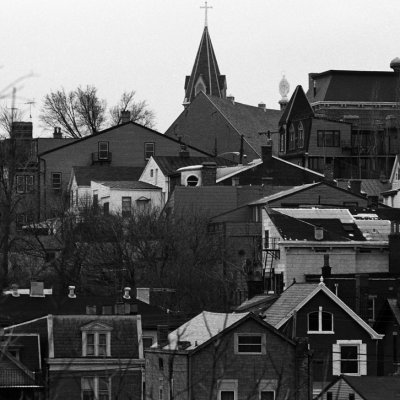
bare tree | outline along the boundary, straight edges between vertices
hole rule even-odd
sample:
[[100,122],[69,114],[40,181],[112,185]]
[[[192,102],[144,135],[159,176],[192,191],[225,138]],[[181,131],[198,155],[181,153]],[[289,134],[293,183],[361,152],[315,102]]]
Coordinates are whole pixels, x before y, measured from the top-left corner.
[[14,107],[8,108],[5,106],[0,106],[0,139],[3,138],[10,137],[12,130],[12,126],[15,121],[22,121],[23,117],[23,113],[18,109]]
[[93,86],[88,85],[85,89],[80,87],[75,90],[68,92],[63,89],[52,92],[45,96],[43,106],[39,117],[44,126],[51,127],[60,126],[65,135],[74,138],[80,138],[95,133],[101,129],[105,121],[105,113],[106,105],[104,100],[100,99],[97,95],[97,89]]
[[136,101],[134,100],[136,92],[132,91],[128,92],[126,90],[122,95],[120,100],[118,104],[110,109],[110,121],[111,125],[117,125],[121,123],[121,113],[125,111],[130,111],[130,120],[137,123],[150,128],[154,127],[155,114],[152,110],[148,108],[148,105],[146,101]]

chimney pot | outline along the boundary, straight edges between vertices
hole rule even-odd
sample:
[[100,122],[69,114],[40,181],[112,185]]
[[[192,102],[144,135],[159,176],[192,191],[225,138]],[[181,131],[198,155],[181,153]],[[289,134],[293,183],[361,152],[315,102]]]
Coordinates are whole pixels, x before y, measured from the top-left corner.
[[323,228],[320,226],[315,226],[314,229],[314,236],[315,240],[319,241],[323,240],[324,236]]
[[68,296],[70,298],[76,298],[75,290],[75,286],[68,286],[69,291]]
[[18,289],[18,285],[16,284],[12,284],[11,287],[11,293],[13,297],[19,297],[20,295]]
[[120,117],[121,121],[121,125],[122,124],[126,123],[130,121],[131,115],[130,111],[126,110],[125,111],[121,111]]

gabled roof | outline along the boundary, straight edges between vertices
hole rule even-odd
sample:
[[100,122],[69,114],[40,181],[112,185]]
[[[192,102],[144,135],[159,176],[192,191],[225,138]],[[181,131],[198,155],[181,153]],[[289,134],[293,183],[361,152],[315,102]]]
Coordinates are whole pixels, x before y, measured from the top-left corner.
[[215,162],[217,166],[232,166],[237,164],[230,160],[220,157],[205,157],[191,156],[187,157],[175,156],[153,156],[154,161],[155,161],[164,175],[170,175],[175,173],[180,168],[193,165],[200,165],[204,162]]
[[344,225],[339,219],[317,218],[301,219],[295,218],[279,212],[275,209],[269,209],[267,212],[271,220],[277,229],[283,240],[300,241],[315,241],[315,228],[320,226],[323,230],[323,237],[319,242],[330,241],[346,242],[353,241],[364,241],[366,240],[357,226],[353,223]]
[[[371,400],[394,399],[400,392],[400,378],[397,376],[357,376],[341,375],[327,386],[317,397],[317,399],[322,399],[323,397],[338,381],[343,380],[357,393],[360,399],[365,400]],[[347,392],[342,394],[347,396]]]
[[310,73],[310,78],[317,81],[316,88],[316,93],[314,97],[313,87],[310,87],[307,96],[311,103],[322,101],[342,101],[365,102],[396,102],[396,90],[397,86],[396,81],[396,73],[387,71],[361,71],[339,70],[330,70],[320,73]]
[[195,96],[195,86],[200,76],[206,87],[206,94],[222,97],[225,84],[225,76],[220,74],[219,68],[211,41],[207,26],[205,26],[200,43],[193,67],[191,75],[186,77],[185,86],[185,102],[191,102]]
[[275,302],[264,314],[266,321],[267,322],[279,329],[293,316],[293,313],[298,311],[314,297],[318,293],[323,292],[356,322],[374,339],[382,339],[384,335],[379,334],[373,329],[338,297],[329,289],[325,285],[322,281],[318,284],[312,283],[295,283],[286,289]]
[[168,335],[169,343],[162,349],[169,350],[176,350],[178,347],[178,342],[191,342],[184,350],[191,351],[196,351],[221,334],[232,329],[246,320],[251,319],[255,320],[288,342],[294,344],[293,341],[285,336],[274,327],[260,319],[259,317],[252,313],[216,313],[205,311],[190,320]]
[[[180,145],[185,144],[180,141],[170,136],[165,135],[152,129],[139,124],[132,121],[111,127],[104,130],[91,135],[86,136],[82,138],[66,144],[43,152],[37,155],[40,157],[52,152],[80,143],[84,141],[93,139],[98,140],[98,136],[100,136],[104,134],[120,128],[124,126],[131,125],[139,127],[157,136],[162,137],[166,139],[176,143]],[[187,144],[187,147],[196,151],[202,153],[207,156],[213,156],[206,152],[191,145]]]
[[90,181],[138,181],[143,171],[143,167],[110,166],[74,166],[72,169],[72,176],[74,176],[78,186],[85,186],[90,187]]
[[161,188],[157,186],[150,184],[146,182],[138,181],[95,181],[95,182],[107,187],[111,189],[120,190],[161,190]]
[[279,121],[279,125],[287,124],[291,120],[294,118],[301,118],[301,119],[315,116],[311,106],[301,85],[298,85],[295,90],[290,99]]
[[261,146],[266,144],[266,135],[267,131],[277,131],[279,120],[282,114],[282,110],[266,109],[241,103],[228,99],[220,98],[213,96],[206,96],[209,100],[220,112],[231,125],[239,135],[243,135],[245,139],[258,155],[261,153]]

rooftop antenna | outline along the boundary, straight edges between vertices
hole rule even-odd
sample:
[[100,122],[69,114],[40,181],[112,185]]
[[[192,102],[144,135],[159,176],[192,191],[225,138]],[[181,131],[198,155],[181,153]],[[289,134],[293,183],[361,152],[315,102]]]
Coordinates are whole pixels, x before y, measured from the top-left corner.
[[29,116],[32,120],[32,112],[31,114],[32,105],[36,104],[35,103],[34,98],[32,99],[27,99],[29,100],[25,103],[23,104],[29,104],[29,108],[30,114]]
[[200,6],[201,9],[205,9],[205,27],[208,27],[208,9],[212,9],[214,7],[206,5],[208,4],[206,0],[204,6]]

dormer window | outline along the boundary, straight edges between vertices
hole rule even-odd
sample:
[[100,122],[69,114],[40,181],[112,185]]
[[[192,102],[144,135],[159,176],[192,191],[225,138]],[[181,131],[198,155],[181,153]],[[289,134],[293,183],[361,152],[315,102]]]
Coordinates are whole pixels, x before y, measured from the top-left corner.
[[111,357],[111,335],[112,327],[108,326],[108,325],[96,322],[86,325],[81,328],[82,334],[82,357]]
[[205,93],[206,93],[206,86],[204,81],[202,77],[203,76],[199,76],[199,77],[195,86],[195,96],[201,91]]
[[323,311],[323,307],[319,307],[319,310],[308,314],[308,333],[320,333],[318,334],[324,333],[333,334],[333,314],[329,312]]

